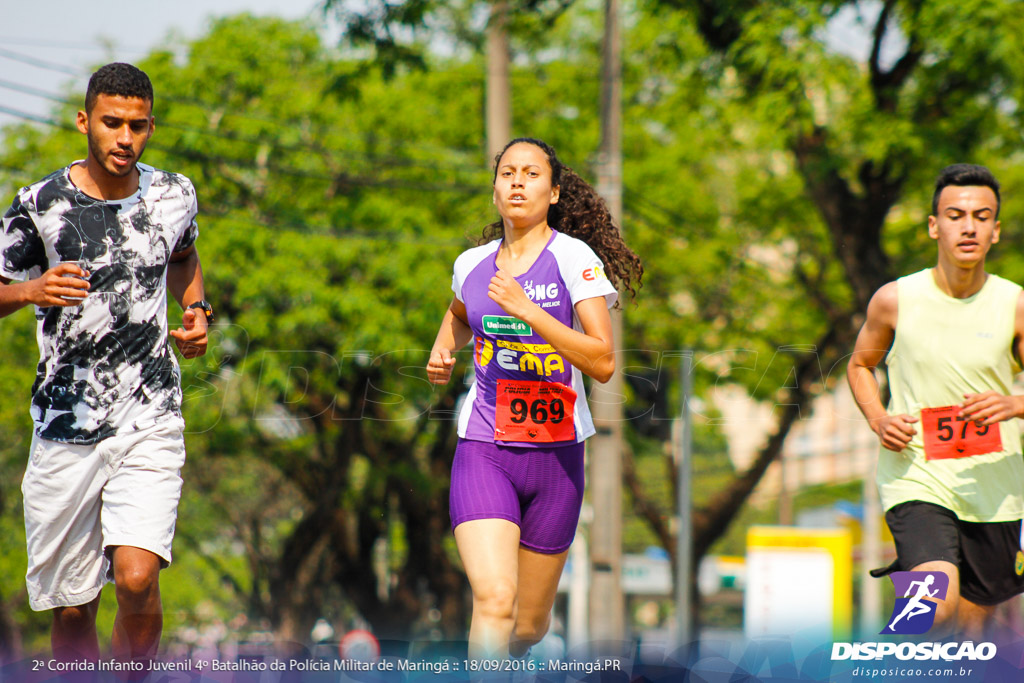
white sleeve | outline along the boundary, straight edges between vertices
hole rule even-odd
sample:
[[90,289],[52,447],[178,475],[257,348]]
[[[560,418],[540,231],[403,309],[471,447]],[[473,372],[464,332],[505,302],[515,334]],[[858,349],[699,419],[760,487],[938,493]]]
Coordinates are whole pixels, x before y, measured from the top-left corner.
[[462,253],[456,260],[453,268],[452,289],[455,295],[460,301],[465,302],[462,291],[463,285],[466,279],[482,260],[493,254],[497,251],[500,240],[495,240],[489,243],[468,250]]
[[573,305],[583,300],[603,296],[609,309],[617,302],[618,293],[605,274],[604,264],[588,245],[582,242],[578,242],[572,251],[572,255],[564,266],[560,265],[562,276],[568,287],[571,300]]
[[464,302],[465,300],[462,293],[462,289],[463,283],[468,271],[465,267],[465,257],[467,252],[463,252],[456,260],[453,268],[452,281],[451,287],[457,299]]
[[461,283],[458,278],[457,271],[453,271],[451,288],[455,295],[455,297],[461,301],[464,301],[461,293]]

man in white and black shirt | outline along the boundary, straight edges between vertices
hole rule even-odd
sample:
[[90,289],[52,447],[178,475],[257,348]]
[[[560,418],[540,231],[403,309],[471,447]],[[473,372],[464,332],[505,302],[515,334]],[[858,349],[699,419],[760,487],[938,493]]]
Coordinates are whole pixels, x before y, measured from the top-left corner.
[[[167,340],[171,336],[186,359],[205,354],[212,309],[205,301],[202,271],[195,246],[197,201],[189,179],[138,162],[154,130],[152,86],[146,74],[129,64],[113,63],[100,68],[89,81],[84,110],[77,113],[77,127],[88,139],[88,156],[19,191],[1,223],[0,242],[0,317],[34,304],[40,359],[30,405],[35,431],[23,485],[28,552],[27,582],[32,609],[53,611],[52,645],[57,658],[99,657],[95,620],[101,589],[108,580],[115,581],[118,607],[112,642],[115,657],[143,658],[155,655],[163,626],[158,571],[169,564],[185,454],[179,366]],[[166,302],[168,288],[184,310],[181,328],[168,332]]]

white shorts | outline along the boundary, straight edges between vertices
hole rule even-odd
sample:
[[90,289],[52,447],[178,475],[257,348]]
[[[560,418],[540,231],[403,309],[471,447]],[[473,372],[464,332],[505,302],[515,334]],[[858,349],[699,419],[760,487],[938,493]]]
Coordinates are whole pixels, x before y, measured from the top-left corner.
[[28,555],[27,584],[31,609],[38,611],[85,604],[93,600],[113,577],[107,552],[109,548],[122,545],[140,548],[160,556],[164,567],[172,561],[171,548],[182,485],[180,470],[185,460],[182,420],[174,418],[141,430],[118,434],[91,445],[76,445],[33,437],[29,462],[22,484]]

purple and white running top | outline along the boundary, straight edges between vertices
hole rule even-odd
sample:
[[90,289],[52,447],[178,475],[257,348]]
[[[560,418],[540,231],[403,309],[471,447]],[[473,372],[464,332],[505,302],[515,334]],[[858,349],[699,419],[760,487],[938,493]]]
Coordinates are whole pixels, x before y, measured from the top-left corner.
[[[490,281],[497,272],[496,258],[501,243],[500,239],[463,252],[455,262],[452,287],[456,297],[465,304],[474,339],[475,379],[459,415],[458,434],[461,438],[534,448],[582,441],[595,432],[583,389],[582,374],[527,324],[511,316],[487,295]],[[562,323],[583,332],[573,305],[588,298],[603,297],[610,308],[619,296],[605,274],[603,263],[584,241],[554,231],[546,246],[527,272],[515,278],[529,298]]]

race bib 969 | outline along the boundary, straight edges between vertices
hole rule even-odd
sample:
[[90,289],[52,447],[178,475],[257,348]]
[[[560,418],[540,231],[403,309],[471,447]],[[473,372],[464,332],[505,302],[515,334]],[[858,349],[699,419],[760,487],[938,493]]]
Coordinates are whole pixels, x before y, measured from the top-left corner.
[[556,442],[576,439],[573,416],[577,395],[575,391],[561,383],[551,382],[508,380],[499,379],[497,385],[495,420],[495,441],[518,442]]

